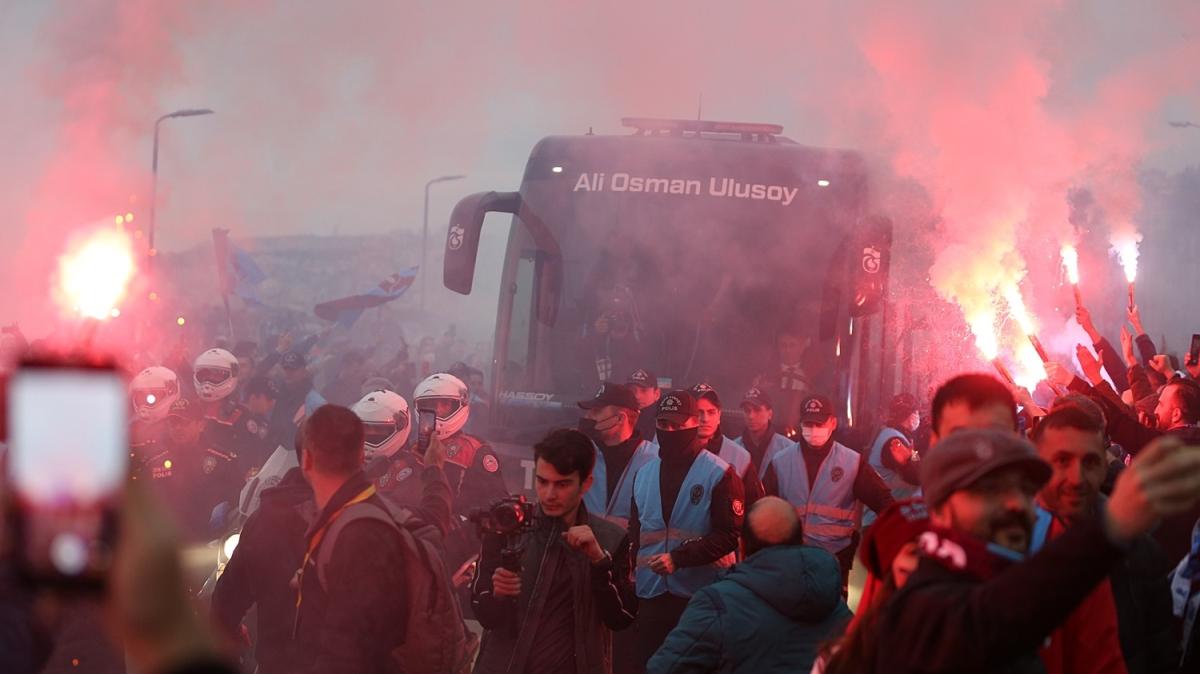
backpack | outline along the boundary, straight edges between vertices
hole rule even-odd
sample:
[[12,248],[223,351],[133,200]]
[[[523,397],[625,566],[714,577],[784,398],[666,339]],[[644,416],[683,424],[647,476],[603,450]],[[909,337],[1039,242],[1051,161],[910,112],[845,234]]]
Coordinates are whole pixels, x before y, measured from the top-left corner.
[[470,671],[477,644],[476,640],[468,640],[467,629],[438,547],[442,533],[434,526],[424,523],[410,511],[382,499],[377,502],[366,501],[347,508],[330,527],[317,553],[316,565],[317,577],[322,589],[326,589],[326,572],[340,531],[351,522],[368,519],[387,523],[401,539],[407,564],[406,588],[409,604],[408,624],[409,628],[406,640],[391,651],[391,670],[405,674],[466,674]]

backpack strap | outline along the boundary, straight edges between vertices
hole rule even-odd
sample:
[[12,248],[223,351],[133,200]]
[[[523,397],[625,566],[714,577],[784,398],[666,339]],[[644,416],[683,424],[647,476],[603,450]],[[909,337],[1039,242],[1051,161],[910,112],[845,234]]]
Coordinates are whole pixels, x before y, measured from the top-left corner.
[[330,562],[340,534],[345,527],[352,523],[367,520],[377,521],[385,524],[398,534],[401,534],[401,529],[386,506],[368,501],[364,501],[348,508],[338,516],[324,536],[317,552],[315,564],[318,581],[323,591],[327,590],[326,570]]

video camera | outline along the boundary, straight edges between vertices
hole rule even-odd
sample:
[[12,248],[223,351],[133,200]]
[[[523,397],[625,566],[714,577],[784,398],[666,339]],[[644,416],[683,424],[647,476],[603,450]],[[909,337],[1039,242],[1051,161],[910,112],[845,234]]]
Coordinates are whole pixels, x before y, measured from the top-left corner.
[[474,509],[467,518],[475,524],[481,537],[488,535],[504,537],[504,545],[501,551],[502,567],[516,573],[520,571],[520,558],[524,548],[522,534],[533,529],[534,506],[522,495],[501,498],[486,509]]

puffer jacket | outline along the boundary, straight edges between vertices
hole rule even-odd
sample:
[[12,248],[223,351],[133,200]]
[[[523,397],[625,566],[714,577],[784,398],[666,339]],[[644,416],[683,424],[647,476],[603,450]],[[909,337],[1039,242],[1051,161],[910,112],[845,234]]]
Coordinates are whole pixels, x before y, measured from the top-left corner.
[[835,557],[822,549],[806,546],[777,546],[760,550],[733,568],[719,580],[694,595],[680,621],[648,664],[647,672],[653,674],[676,672],[727,672],[736,673],[809,672],[821,644],[840,635],[852,614],[841,597],[841,570]]

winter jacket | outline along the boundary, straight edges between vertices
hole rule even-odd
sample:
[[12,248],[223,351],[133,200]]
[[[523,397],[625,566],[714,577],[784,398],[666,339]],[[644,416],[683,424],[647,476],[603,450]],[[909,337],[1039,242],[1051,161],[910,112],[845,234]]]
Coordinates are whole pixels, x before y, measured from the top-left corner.
[[822,549],[806,546],[778,546],[760,550],[735,567],[720,580],[702,589],[692,597],[679,623],[647,665],[648,674],[688,672],[722,672],[750,674],[809,671],[821,645],[839,636],[852,614],[841,597],[841,573],[837,560]]
[[259,507],[246,521],[239,535],[239,543],[217,582],[212,599],[212,612],[216,621],[231,637],[237,634],[242,621],[251,606],[257,604],[257,635],[256,658],[263,673],[290,672],[298,668],[297,651],[292,643],[292,629],[295,613],[295,592],[290,583],[303,558],[305,550],[304,534],[316,515],[312,491],[297,467],[286,473],[278,485],[263,491]]
[[[302,576],[294,645],[303,666],[297,671],[315,674],[366,674],[395,671],[391,650],[403,642],[407,633],[409,612],[405,566],[411,562],[406,557],[404,543],[391,526],[377,520],[365,519],[347,524],[334,539],[332,552],[325,570],[326,584],[322,584],[315,564],[319,553],[316,539],[349,503],[370,493],[374,485],[360,472],[347,480],[326,505],[304,537],[305,546],[314,545],[314,552]],[[386,508],[378,494],[369,497],[364,501]]]
[[1089,518],[1077,523],[1030,558],[1009,565],[985,580],[927,557],[885,607],[877,628],[880,639],[874,671],[882,674],[988,672],[1045,672],[1037,652],[1045,640],[1107,575],[1124,553],[1107,539],[1101,517]]
[[503,541],[491,536],[485,537],[472,592],[472,604],[477,618],[485,630],[474,674],[522,674],[540,654],[534,639],[543,620],[555,619],[544,611],[550,588],[557,584],[555,574],[568,573],[572,578],[575,674],[612,674],[612,631],[627,628],[636,616],[637,599],[633,582],[633,554],[629,537],[623,529],[597,516],[590,516],[581,503],[578,522],[591,528],[599,544],[608,554],[608,559],[593,565],[588,558],[563,543],[562,534],[565,530],[560,520],[538,514],[534,531],[527,534],[521,560],[521,596],[516,599],[495,597],[492,593],[492,576],[501,563],[500,551]]
[[1129,674],[1168,674],[1176,671],[1180,654],[1180,646],[1176,626],[1173,619],[1169,579],[1170,565],[1161,547],[1152,537],[1144,536],[1134,541],[1125,557],[1112,571],[1110,578],[1113,595],[1116,603],[1121,647]]

